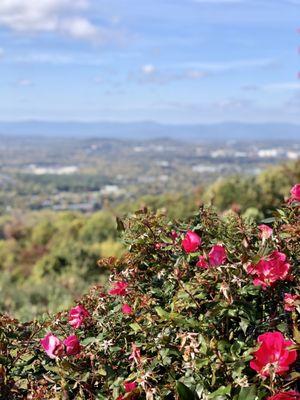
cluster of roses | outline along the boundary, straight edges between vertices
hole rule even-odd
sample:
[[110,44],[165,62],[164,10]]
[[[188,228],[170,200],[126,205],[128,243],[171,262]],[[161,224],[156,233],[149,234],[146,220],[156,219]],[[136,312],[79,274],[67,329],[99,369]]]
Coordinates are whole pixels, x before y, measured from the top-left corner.
[[[294,343],[290,340],[286,340],[281,332],[268,332],[258,336],[259,349],[253,353],[254,358],[250,363],[250,367],[256,371],[263,378],[270,376],[271,373],[275,374],[282,375],[288,372],[290,367],[297,359],[297,351],[289,349]],[[278,251],[274,251],[267,257],[262,259],[256,264],[250,264],[247,268],[247,272],[254,276],[253,285],[260,286],[264,289],[272,286],[279,280],[285,280],[289,278],[290,265],[285,254]],[[219,244],[212,247],[208,255],[200,255],[196,265],[201,268],[208,268],[223,265],[227,259],[226,249],[223,245]],[[202,243],[201,237],[196,233],[188,230],[182,242],[182,247],[186,253],[193,253],[198,251]],[[288,293],[284,293],[284,307],[285,311],[294,311],[300,303],[300,296]],[[273,396],[268,398],[268,400],[285,400],[300,399],[300,393],[292,391],[280,392]],[[271,237],[273,233],[273,229],[265,225],[259,225],[260,235],[263,243]],[[296,184],[291,190],[291,196],[288,202],[300,202],[300,184]]]
[[[281,332],[268,332],[258,336],[258,350],[253,353],[253,359],[250,363],[250,367],[258,373],[263,379],[273,374],[283,375],[288,372],[290,367],[297,359],[297,351],[289,348],[294,344],[291,340],[286,340]],[[247,272],[254,277],[253,284],[265,289],[274,285],[277,280],[287,280],[290,267],[285,254],[274,250],[268,257],[262,259],[256,264],[250,264],[247,268]],[[77,355],[82,348],[76,335],[71,335],[62,341],[50,332],[41,340],[41,344],[48,356],[53,359],[68,356]],[[196,265],[201,268],[206,269],[221,266],[227,261],[227,252],[224,244],[215,244],[207,254],[200,255]],[[186,253],[195,253],[201,248],[202,238],[195,232],[188,230],[180,245]],[[69,311],[69,324],[75,329],[80,327],[91,314],[80,304]],[[108,293],[113,296],[125,297],[128,293],[128,283],[123,281],[116,281]],[[300,301],[300,296],[284,293],[284,310],[293,312]],[[275,395],[266,400],[300,400],[300,393],[293,391],[276,393]],[[272,236],[273,230],[266,225],[259,225],[260,237],[263,243]],[[135,398],[138,386],[136,382],[124,382],[124,390],[126,394],[130,393],[131,398]],[[140,349],[132,342],[132,352],[129,359],[138,364],[141,358]],[[300,183],[292,188],[289,202],[300,201]],[[134,313],[130,304],[124,303],[121,310],[123,314],[128,315]],[[178,238],[177,233],[171,233],[174,240]],[[125,396],[121,395],[117,400],[123,400]]]
[[[79,340],[76,335],[71,335],[62,341],[50,332],[40,341],[41,344],[48,356],[53,359],[57,358],[61,358],[65,356],[72,356],[76,355],[80,352],[81,348]],[[69,313],[69,324],[75,329],[80,327],[90,315],[88,311],[81,305],[77,305],[77,306],[71,309]]]

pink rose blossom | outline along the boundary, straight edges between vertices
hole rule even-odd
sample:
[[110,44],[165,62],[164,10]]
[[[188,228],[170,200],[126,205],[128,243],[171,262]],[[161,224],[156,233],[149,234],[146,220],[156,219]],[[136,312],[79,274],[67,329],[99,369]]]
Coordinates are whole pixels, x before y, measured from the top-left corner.
[[124,296],[127,294],[127,290],[128,284],[125,282],[114,282],[113,285],[112,289],[108,292],[111,295],[115,295]]
[[297,184],[293,186],[290,192],[291,196],[290,197],[290,201],[293,201],[300,202],[300,184]]
[[219,266],[225,263],[226,259],[227,259],[226,250],[224,246],[222,245],[214,245],[208,255],[210,266]]
[[185,237],[182,242],[182,246],[186,253],[189,253],[196,252],[199,248],[201,246],[202,240],[196,233],[192,231],[188,231],[185,236]]
[[287,392],[281,392],[276,394],[276,395],[270,397],[269,396],[267,400],[299,400],[300,398],[300,393],[295,391],[289,391]]
[[281,332],[268,332],[263,334],[258,337],[258,342],[260,345],[259,349],[253,353],[254,359],[250,363],[250,367],[256,371],[260,376],[266,377],[270,375],[271,370],[276,374],[281,375],[285,374],[289,369],[290,365],[296,361],[297,357],[297,351],[287,349],[294,343],[290,340],[286,340]]
[[258,227],[259,231],[260,229],[260,233],[259,237],[264,241],[268,239],[272,236],[273,232],[273,229],[268,226],[264,224],[260,225]]
[[126,315],[128,315],[132,314],[132,306],[131,308],[128,304],[124,304],[122,307],[122,313]]
[[81,348],[79,341],[76,335],[71,335],[65,339],[63,343],[65,346],[66,355],[70,356],[71,355],[75,355],[79,353]]
[[201,268],[205,269],[209,268],[209,265],[205,257],[206,256],[199,256],[198,262],[197,262],[196,266],[200,267]]
[[286,260],[286,255],[283,253],[277,251],[273,251],[267,258],[262,259],[256,264],[252,264],[248,266],[247,271],[250,274],[256,276],[252,283],[256,286],[260,286],[264,289],[269,286],[272,286],[276,281],[280,280],[284,280],[287,278],[290,267],[290,264]]
[[127,393],[134,391],[137,387],[137,383],[135,382],[125,382],[124,384],[124,388]]
[[300,296],[296,295],[293,295],[289,293],[285,293],[284,296],[284,310],[287,311],[294,311],[296,308],[296,303],[294,303],[298,300],[300,300]]
[[51,358],[54,359],[63,355],[64,351],[64,347],[62,342],[54,335],[50,332],[44,338],[40,340],[40,342],[47,355]]
[[69,315],[69,324],[74,328],[79,328],[84,322],[86,318],[90,316],[89,312],[81,305],[78,305],[76,306],[70,310]]

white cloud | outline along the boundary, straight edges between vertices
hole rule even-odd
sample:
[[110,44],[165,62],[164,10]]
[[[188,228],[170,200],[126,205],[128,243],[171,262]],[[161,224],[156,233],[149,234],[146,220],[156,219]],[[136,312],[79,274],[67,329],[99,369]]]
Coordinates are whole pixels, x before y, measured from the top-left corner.
[[154,65],[150,64],[145,64],[147,65],[143,65],[141,69],[144,74],[146,75],[150,75],[156,72],[156,69]]
[[28,33],[43,32],[54,32],[67,35],[76,39],[90,40],[95,41],[101,41],[105,40],[109,37],[111,32],[107,29],[97,27],[90,19],[81,15],[89,6],[89,0],[0,0],[0,25],[4,26],[15,31]]

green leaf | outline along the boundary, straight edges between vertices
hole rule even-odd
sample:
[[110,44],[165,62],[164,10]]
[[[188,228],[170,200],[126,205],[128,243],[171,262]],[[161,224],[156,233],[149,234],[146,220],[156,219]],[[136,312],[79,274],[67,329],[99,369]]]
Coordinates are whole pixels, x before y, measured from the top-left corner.
[[255,400],[256,398],[256,387],[254,386],[250,386],[252,387],[246,387],[242,388],[237,399],[238,400]]
[[223,386],[218,389],[214,392],[209,395],[209,399],[215,399],[222,400],[227,398],[227,395],[230,395],[231,391],[231,385],[227,385],[229,386]]
[[198,395],[184,384],[182,382],[178,381],[176,383],[176,389],[180,400],[199,400]]
[[143,331],[142,330],[141,326],[137,323],[131,323],[130,326],[132,328],[135,333],[139,331]]

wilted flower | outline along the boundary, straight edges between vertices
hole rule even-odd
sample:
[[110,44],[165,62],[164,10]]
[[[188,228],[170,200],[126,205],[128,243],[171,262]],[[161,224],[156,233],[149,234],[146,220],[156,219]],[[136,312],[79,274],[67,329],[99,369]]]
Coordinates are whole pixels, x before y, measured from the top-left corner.
[[128,284],[125,282],[114,282],[113,285],[112,289],[108,292],[111,295],[115,295],[124,296],[127,294],[127,290]]
[[69,313],[69,324],[74,328],[79,328],[84,322],[86,318],[90,316],[89,312],[81,305],[77,305],[77,306],[71,309]]
[[250,274],[256,276],[252,283],[256,286],[261,286],[264,288],[271,286],[278,280],[284,280],[287,276],[290,268],[290,264],[286,260],[286,255],[283,253],[277,251],[273,251],[266,259],[262,259],[256,264],[252,264],[248,266],[247,271]]
[[227,259],[226,250],[224,246],[222,245],[214,245],[208,255],[210,266],[219,266],[225,263],[226,259]]
[[258,341],[260,345],[259,349],[253,353],[254,359],[250,363],[250,367],[256,371],[257,371],[260,376],[267,377],[272,373],[276,374],[281,375],[285,373],[289,370],[290,365],[296,361],[297,357],[297,351],[287,349],[294,343],[290,340],[286,340],[281,332],[268,332],[263,334],[258,337]]
[[199,235],[192,231],[188,231],[185,236],[185,237],[182,242],[182,246],[186,253],[189,253],[196,252],[199,248],[201,246],[202,240]]
[[126,315],[128,315],[132,314],[132,306],[131,308],[128,304],[124,304],[122,307],[122,313]]
[[295,391],[289,391],[287,392],[281,392],[273,396],[267,398],[269,399],[266,400],[299,400],[300,398],[300,393],[299,393]]
[[294,303],[298,300],[300,300],[300,296],[296,295],[293,295],[289,293],[285,293],[284,296],[284,310],[287,311],[294,311],[296,308],[296,304]]
[[44,338],[40,340],[40,342],[47,355],[51,358],[54,359],[63,355],[64,351],[64,347],[62,342],[54,335],[50,332]]
[[132,352],[130,356],[129,355],[129,360],[132,360],[138,364],[140,363],[141,357],[140,350],[136,345],[135,343],[132,343]]
[[260,231],[260,238],[264,241],[268,239],[272,236],[273,232],[273,229],[268,226],[264,224],[260,225],[259,224],[258,228]]
[[290,197],[290,201],[295,201],[300,202],[300,184],[297,184],[293,186],[290,192],[291,196]]
[[65,349],[66,355],[70,356],[71,355],[75,355],[79,353],[81,348],[79,341],[76,335],[71,335],[65,339],[63,343],[65,347]]

